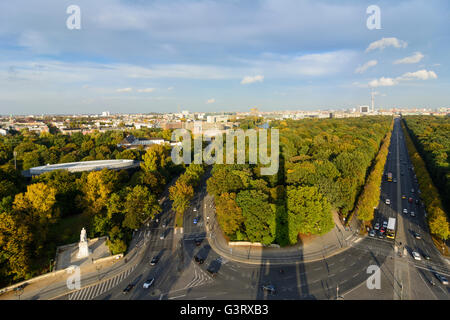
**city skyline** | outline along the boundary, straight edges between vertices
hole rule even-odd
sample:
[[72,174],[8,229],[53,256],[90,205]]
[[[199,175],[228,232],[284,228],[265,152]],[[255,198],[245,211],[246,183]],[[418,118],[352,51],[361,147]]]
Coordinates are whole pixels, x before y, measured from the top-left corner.
[[49,0],[34,4],[19,5],[10,3],[0,3],[0,58],[0,114],[70,114],[99,113],[107,109],[112,113],[160,113],[187,110],[194,112],[244,112],[254,107],[262,111],[342,109],[371,104],[371,90],[375,91],[375,108],[435,108],[448,107],[448,89],[450,77],[448,65],[450,29],[448,15],[449,4],[444,1],[415,1],[379,1],[381,29],[370,30],[367,26],[369,1],[346,1],[337,5],[332,1],[257,1],[252,3],[207,1],[97,1],[93,3],[79,1],[81,29],[69,30],[66,25],[67,9],[72,3],[66,1],[58,3]]

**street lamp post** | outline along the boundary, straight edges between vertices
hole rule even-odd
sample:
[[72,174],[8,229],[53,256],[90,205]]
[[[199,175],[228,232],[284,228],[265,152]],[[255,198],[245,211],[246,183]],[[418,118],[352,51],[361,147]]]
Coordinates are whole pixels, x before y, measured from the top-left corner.
[[15,295],[18,296],[18,297],[20,301],[20,296],[22,295],[24,290],[23,286],[20,286],[14,289],[14,291]]

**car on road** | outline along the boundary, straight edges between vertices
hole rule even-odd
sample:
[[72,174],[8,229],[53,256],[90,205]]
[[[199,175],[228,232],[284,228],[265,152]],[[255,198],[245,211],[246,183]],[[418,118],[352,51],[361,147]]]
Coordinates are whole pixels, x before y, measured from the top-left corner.
[[194,256],[194,260],[199,264],[203,264],[205,259],[204,257],[199,254],[198,254]]
[[266,284],[268,285],[263,285],[262,288],[263,291],[269,293],[267,294],[275,295],[276,293],[276,291],[274,285],[270,284]]
[[447,285],[448,285],[448,281],[444,276],[439,274],[435,272],[435,274],[434,272],[435,276],[442,284]]
[[421,258],[420,254],[416,251],[412,251],[412,255],[415,260],[419,260],[420,262]]
[[416,215],[414,211],[411,211],[410,215],[412,216],[410,217],[415,217]]
[[386,221],[384,221],[383,224],[383,228],[386,228],[388,226],[388,222]]
[[386,202],[385,200],[386,205],[390,205],[390,199],[386,199]]
[[200,238],[196,238],[195,241],[196,246],[200,246],[202,242],[202,239]]
[[430,256],[429,255],[424,253],[423,256],[425,259],[426,260],[430,260]]
[[165,238],[165,233],[162,233],[160,236],[160,240],[164,240]]
[[369,235],[371,237],[375,237],[376,233],[375,230],[371,229],[373,230],[370,230]]
[[154,256],[150,262],[150,266],[151,264],[152,266],[157,264],[159,260],[159,257],[158,256]]
[[384,226],[380,228],[380,233],[385,234],[386,230],[386,226],[385,228]]
[[416,232],[414,232],[414,236],[415,238],[420,240],[421,239],[422,239],[420,234]]
[[402,195],[402,199],[406,199],[406,195]]
[[407,214],[408,212],[406,208],[404,208],[403,211],[404,214]]
[[374,227],[375,230],[379,230],[380,226],[381,225],[377,222]]
[[411,189],[411,193],[414,193],[414,189]]
[[416,205],[420,204],[419,203],[419,200],[417,198],[415,201]]
[[217,274],[220,268],[221,264],[221,262],[220,262],[216,259],[211,262],[207,269],[207,273],[208,271],[212,277],[215,277]]
[[163,228],[167,227],[167,221],[163,221],[162,226]]
[[197,208],[195,206],[193,209],[194,212],[197,212]]
[[397,181],[396,177],[395,179],[394,177],[393,182],[396,183]]
[[126,288],[122,291],[123,294],[127,294],[128,293],[133,289],[134,285],[135,284],[128,284]]
[[146,280],[143,285],[144,290],[145,289],[148,289],[153,284],[155,280],[155,278],[151,278],[151,279]]
[[383,239],[385,238],[385,236],[380,230],[378,233],[378,238]]
[[198,217],[195,217],[193,221],[194,224],[197,224],[198,222]]
[[408,200],[409,203],[412,203],[413,202],[413,198],[410,197]]

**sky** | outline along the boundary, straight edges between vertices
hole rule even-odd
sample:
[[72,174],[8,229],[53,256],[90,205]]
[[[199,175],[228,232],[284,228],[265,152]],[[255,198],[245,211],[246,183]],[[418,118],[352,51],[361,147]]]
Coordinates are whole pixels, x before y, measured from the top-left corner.
[[[371,1],[327,0],[155,0],[35,0],[0,1],[0,114],[71,114],[111,112],[123,113],[175,112],[186,110],[193,112],[245,112],[256,106],[260,111],[287,110],[339,109],[370,105],[370,93],[374,91],[376,107],[435,108],[450,107],[450,0]],[[373,20],[373,11],[366,12],[370,5],[379,7],[379,20]],[[68,9],[73,5],[79,6],[79,13]],[[372,23],[379,21],[379,28],[368,27]]]

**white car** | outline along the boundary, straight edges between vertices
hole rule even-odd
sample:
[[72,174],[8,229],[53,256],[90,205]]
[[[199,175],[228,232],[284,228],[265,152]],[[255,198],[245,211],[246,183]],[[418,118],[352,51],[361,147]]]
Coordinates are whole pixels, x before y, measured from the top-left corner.
[[155,279],[154,278],[150,278],[152,279],[148,279],[143,285],[143,288],[146,289],[147,289],[153,284]]
[[386,202],[385,200],[386,205],[390,205],[390,199],[386,199]]
[[387,228],[388,222],[386,221],[383,222],[383,227],[386,228]]
[[403,213],[407,214],[408,212],[406,208],[404,210],[403,208]]
[[413,251],[412,254],[415,260],[419,260],[420,262],[421,258],[421,257],[419,253],[415,251]]

